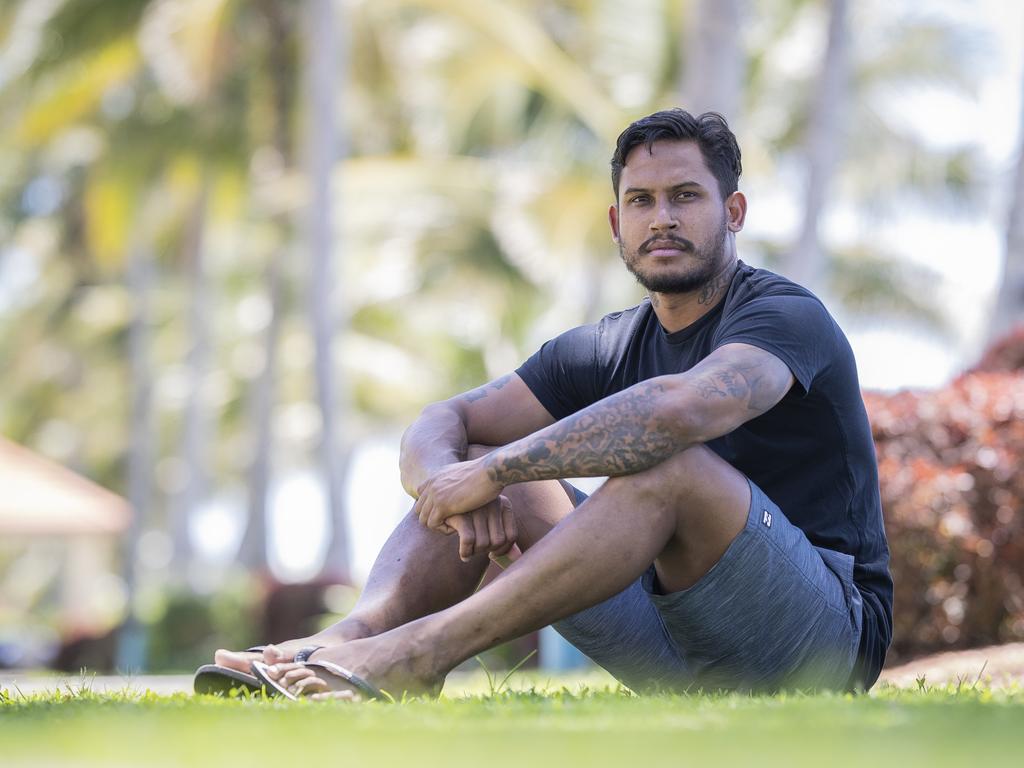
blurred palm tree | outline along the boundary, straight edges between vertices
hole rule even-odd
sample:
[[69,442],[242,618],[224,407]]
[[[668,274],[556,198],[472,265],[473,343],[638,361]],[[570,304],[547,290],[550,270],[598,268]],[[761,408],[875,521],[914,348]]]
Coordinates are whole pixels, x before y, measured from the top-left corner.
[[739,124],[746,61],[743,37],[743,21],[748,3],[743,0],[700,0],[689,4],[691,15],[684,31],[685,55],[680,59],[686,63],[681,74],[681,103],[688,111],[697,114],[707,111],[715,111],[725,116],[735,131]]
[[988,338],[991,342],[1003,336],[1024,321],[1024,98],[1022,98],[1021,116],[1017,155],[1014,168],[1008,213],[1005,228],[1005,251],[1001,279],[989,326]]
[[[0,421],[8,432],[52,446],[115,487],[153,467],[157,488],[132,492],[141,508],[171,500],[177,564],[188,558],[187,511],[221,488],[245,483],[251,516],[241,559],[261,571],[267,564],[265,508],[274,459],[313,450],[316,430],[289,432],[288,421],[315,389],[322,418],[320,462],[333,470],[328,496],[336,500],[346,442],[414,416],[425,401],[448,396],[516,366],[543,338],[638,299],[641,291],[625,277],[608,234],[605,210],[611,201],[607,164],[615,136],[631,119],[677,103],[736,116],[751,184],[787,188],[816,136],[831,135],[826,158],[810,153],[821,192],[799,203],[824,286],[850,307],[938,323],[942,316],[872,241],[834,242],[820,222],[826,200],[840,199],[861,218],[878,217],[896,200],[971,193],[973,161],[969,150],[935,151],[889,116],[885,98],[908,83],[936,83],[963,91],[971,77],[962,33],[926,17],[904,18],[875,4],[852,6],[821,60],[847,36],[846,89],[810,87],[820,67],[793,63],[808,40],[825,39],[828,6],[821,0],[699,0],[688,4],[613,0],[385,0],[345,4],[345,19],[315,24],[303,38],[298,19],[309,3],[184,0],[53,0],[0,7],[0,27],[34,43],[21,60],[0,54],[0,159],[10,171],[0,189],[0,225],[31,250],[47,254],[33,299],[1,319],[0,352],[8,365]],[[743,246],[779,265],[789,254],[785,236]],[[131,254],[151,260],[152,291],[128,283]],[[130,416],[131,390],[144,391],[148,365],[153,405]],[[301,72],[325,88],[307,102],[298,98]],[[302,221],[313,262],[293,258]],[[337,381],[330,359],[331,338],[345,351]],[[330,272],[338,230],[344,232],[345,258]],[[336,537],[327,563],[343,563],[344,540]],[[346,29],[349,46],[313,38]],[[129,336],[148,330],[136,351],[125,355]],[[351,390],[353,411],[345,414],[342,390]],[[343,110],[330,105],[344,84]],[[312,327],[312,355],[302,352]],[[56,228],[60,244],[44,246]]]
[[325,482],[330,531],[321,579],[341,583],[351,583],[348,525],[344,503],[343,482],[349,448],[344,437],[348,416],[344,398],[338,396],[333,351],[340,318],[333,303],[335,275],[333,256],[341,240],[333,226],[333,194],[332,173],[345,140],[337,119],[339,83],[345,82],[346,44],[335,16],[332,0],[307,0],[304,71],[307,84],[307,163],[311,192],[306,221],[306,240],[310,256],[308,289],[311,327],[314,339],[314,364],[320,415],[320,461]]
[[[164,306],[151,307],[153,279],[148,254],[180,250],[185,269],[178,272],[192,308],[181,458],[185,471],[172,527],[180,579],[189,566],[188,515],[205,494],[205,475],[211,459],[208,422],[210,379],[207,369],[211,327],[203,243],[208,203],[213,186],[244,173],[249,159],[245,90],[259,90],[244,47],[233,57],[223,55],[226,3],[192,3],[189,8],[167,2],[104,4],[80,0],[62,4],[44,24],[48,39],[74,41],[62,48],[59,67],[48,57],[44,46],[24,75],[28,104],[21,108],[17,133],[22,149],[42,158],[83,130],[98,143],[77,174],[81,205],[66,205],[64,228],[70,254],[84,254],[74,261],[84,287],[126,264],[126,297],[137,305],[129,322],[131,380],[135,394],[129,441],[109,440],[110,447],[119,452],[127,448],[129,490],[137,514],[124,561],[130,606],[134,607],[139,532],[152,523],[152,466],[161,452],[155,445],[157,431],[151,408],[153,344],[173,328]],[[130,611],[126,647],[137,647]],[[158,213],[145,213],[138,200],[155,200]],[[150,325],[162,331],[151,343]],[[128,423],[114,417],[109,424]]]
[[783,268],[792,279],[816,291],[823,290],[824,265],[820,245],[820,221],[826,202],[833,191],[832,182],[838,167],[844,142],[845,125],[842,116],[849,100],[849,25],[847,0],[828,0],[828,26],[827,41],[806,127],[804,158],[808,169],[802,203],[802,221],[795,245],[787,252]]
[[[931,145],[901,111],[898,94],[930,86],[970,98],[975,84],[972,74],[979,45],[980,30],[952,23],[939,15],[879,2],[849,6],[845,0],[761,0],[761,20],[753,40],[746,98],[749,127],[757,129],[752,141],[757,151],[774,155],[770,168],[759,168],[787,184],[801,165],[803,181],[797,236],[791,243],[765,242],[757,244],[780,271],[833,298],[849,315],[894,317],[946,334],[951,328],[940,308],[930,304],[922,285],[935,285],[939,277],[926,268],[900,266],[878,247],[871,224],[917,203],[942,209],[976,211],[981,197],[981,170],[976,146],[939,149]],[[822,224],[839,206],[863,222],[864,241],[835,242]],[[791,63],[794,37],[811,40],[816,30],[822,40],[820,66],[795,75]],[[879,274],[884,274],[886,290],[879,292]]]

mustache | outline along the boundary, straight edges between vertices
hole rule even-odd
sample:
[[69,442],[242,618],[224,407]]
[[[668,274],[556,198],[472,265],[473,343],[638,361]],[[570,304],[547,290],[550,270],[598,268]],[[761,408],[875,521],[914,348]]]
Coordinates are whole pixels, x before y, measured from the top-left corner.
[[672,235],[660,235],[649,238],[641,244],[639,250],[648,253],[654,243],[664,244],[669,242],[678,246],[685,251],[694,251],[695,247],[693,243],[687,239]]

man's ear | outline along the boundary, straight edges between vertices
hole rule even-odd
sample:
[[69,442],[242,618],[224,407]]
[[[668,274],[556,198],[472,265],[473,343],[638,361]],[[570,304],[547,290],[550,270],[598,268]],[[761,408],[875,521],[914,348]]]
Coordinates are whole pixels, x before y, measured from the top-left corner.
[[744,194],[739,191],[735,191],[726,199],[725,204],[727,223],[727,228],[732,232],[738,232],[743,229],[747,207],[747,202]]
[[617,204],[613,204],[609,208],[608,214],[609,222],[611,228],[613,240],[616,244],[620,243],[620,237],[618,215],[618,209]]

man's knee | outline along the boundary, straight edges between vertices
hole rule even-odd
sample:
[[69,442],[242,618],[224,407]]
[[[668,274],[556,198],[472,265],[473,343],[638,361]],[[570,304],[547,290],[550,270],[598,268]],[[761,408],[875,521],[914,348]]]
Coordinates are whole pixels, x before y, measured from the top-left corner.
[[696,534],[724,524],[731,529],[744,519],[749,505],[749,485],[745,476],[704,445],[696,445],[678,453],[661,463],[642,472],[610,479],[608,491],[620,496],[617,502],[622,508],[655,517],[650,522],[655,525],[660,521],[672,520],[680,537],[688,531]]
[[644,497],[667,497],[678,500],[680,494],[693,490],[699,484],[707,481],[725,470],[737,472],[703,444],[699,444],[690,447],[647,469],[633,474],[610,478],[608,482],[612,487],[623,486]]

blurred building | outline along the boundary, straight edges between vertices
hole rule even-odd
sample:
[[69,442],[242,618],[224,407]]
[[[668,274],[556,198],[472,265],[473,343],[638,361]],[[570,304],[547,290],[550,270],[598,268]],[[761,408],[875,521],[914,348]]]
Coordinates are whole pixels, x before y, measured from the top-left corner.
[[61,640],[106,632],[123,610],[123,588],[115,570],[116,547],[132,516],[127,501],[64,467],[0,437],[0,666],[23,666],[45,662]]

